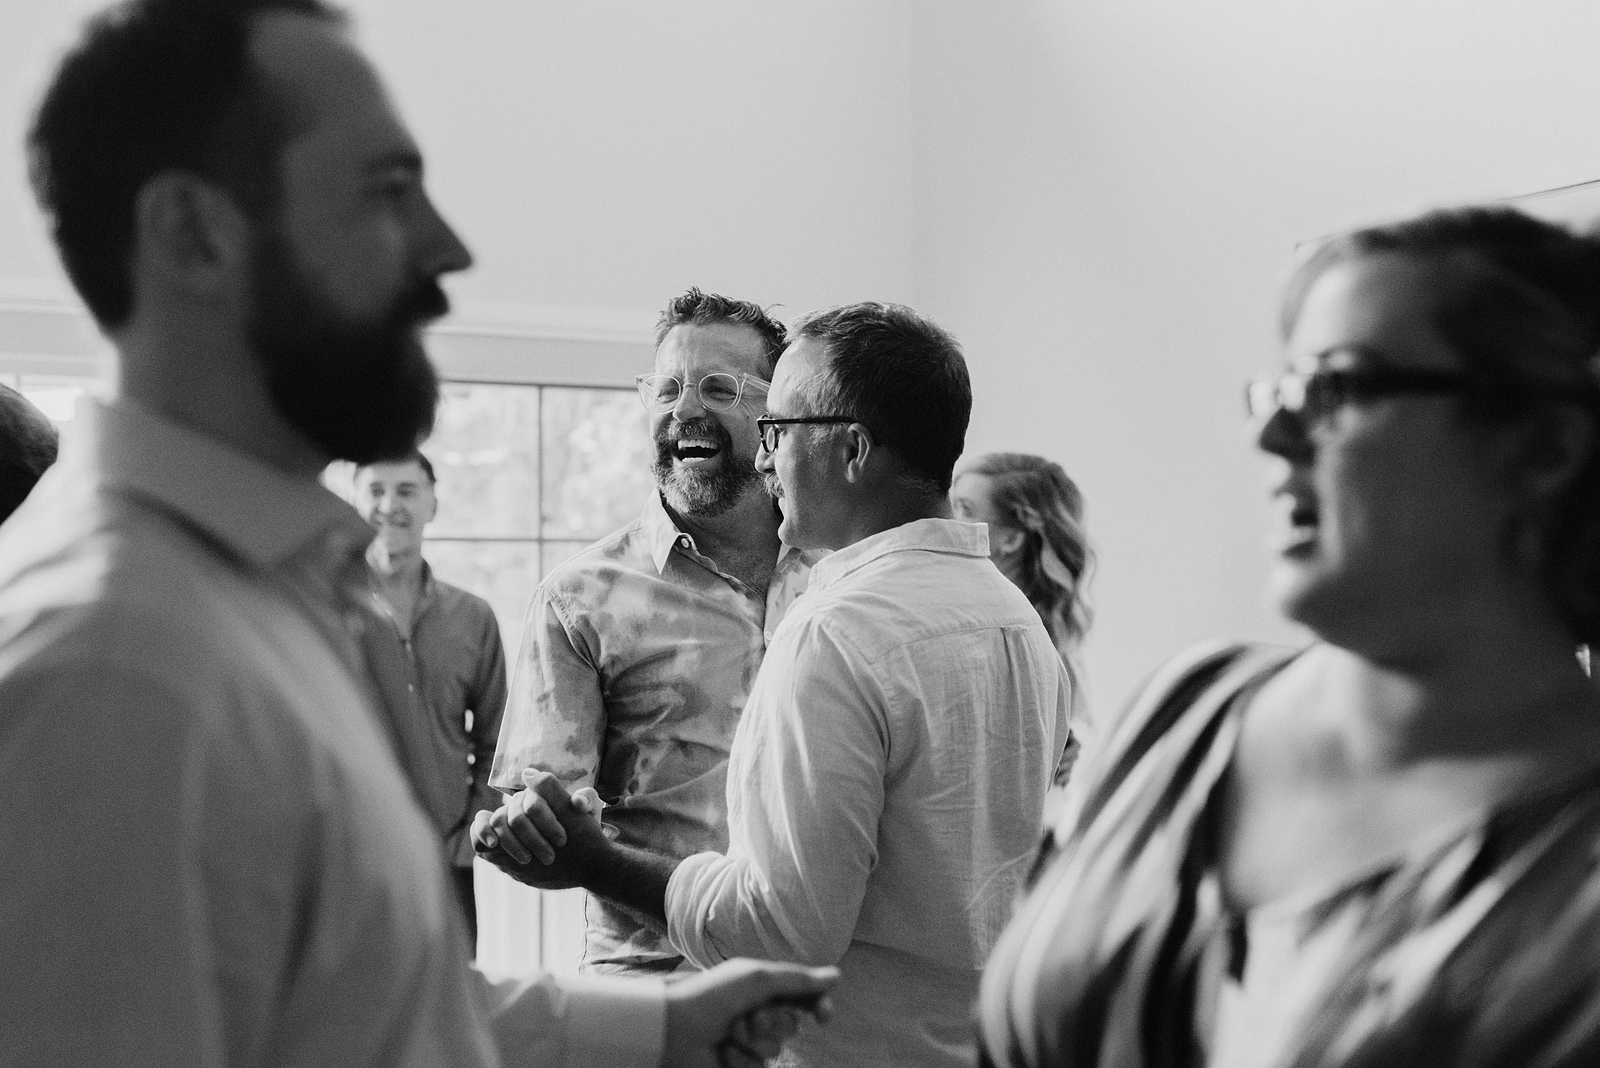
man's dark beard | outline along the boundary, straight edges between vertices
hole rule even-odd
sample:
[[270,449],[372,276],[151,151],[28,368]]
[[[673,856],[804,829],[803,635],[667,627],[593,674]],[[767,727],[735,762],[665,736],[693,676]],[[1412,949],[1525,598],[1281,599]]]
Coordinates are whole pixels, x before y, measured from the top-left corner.
[[[713,518],[726,512],[738,502],[750,486],[761,482],[761,477],[752,464],[739,464],[735,459],[732,439],[724,427],[709,416],[684,421],[670,420],[658,431],[655,439],[656,453],[653,469],[657,485],[669,505],[681,514],[696,518]],[[704,438],[717,443],[722,462],[715,472],[679,471],[673,467],[672,445],[681,438]]]
[[354,319],[340,312],[308,282],[289,249],[276,234],[263,233],[253,258],[253,304],[246,332],[252,349],[264,368],[269,395],[278,413],[330,457],[362,464],[404,457],[432,431],[439,393],[437,377],[415,334],[420,325],[447,312],[449,302],[435,279],[425,279],[398,296],[386,311],[369,319]]

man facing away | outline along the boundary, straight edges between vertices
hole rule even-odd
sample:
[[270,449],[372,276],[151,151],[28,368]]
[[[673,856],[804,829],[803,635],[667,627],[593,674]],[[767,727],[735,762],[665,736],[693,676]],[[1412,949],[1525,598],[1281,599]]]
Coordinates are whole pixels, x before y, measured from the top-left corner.
[[968,420],[970,392],[965,364],[952,337],[900,305],[861,304],[818,312],[798,322],[773,378],[758,465],[778,495],[786,544],[834,551],[814,567],[809,590],[775,632],[735,738],[728,776],[729,848],[681,859],[610,843],[550,776],[530,776],[532,787],[474,825],[479,850],[523,880],[555,886],[576,883],[664,924],[673,945],[702,967],[744,952],[778,960],[838,963],[842,971],[835,1024],[800,1037],[792,1050],[801,1065],[954,1066],[972,1063],[969,1011],[981,968],[1021,885],[1041,826],[1042,802],[1068,735],[1070,682],[1030,602],[989,561],[985,529],[951,519],[946,495]]
[[[784,343],[784,328],[755,304],[693,289],[670,302],[658,321],[654,370],[637,380],[653,443],[656,486],[640,518],[554,570],[539,586],[531,606],[491,783],[509,792],[520,789],[529,767],[553,773],[569,790],[592,785],[607,806],[605,821],[625,843],[677,856],[726,848],[726,765],[735,729],[772,632],[805,585],[814,555],[781,544],[778,512],[753,466],[769,380]],[[619,974],[662,974],[684,961],[659,928],[604,898],[588,899],[584,971]]]
[[52,79],[30,135],[32,173],[70,277],[120,355],[120,397],[85,411],[63,457],[0,534],[0,1051],[11,1065],[203,1066],[685,1064],[754,1063],[794,1021],[781,1012],[739,1016],[776,993],[818,991],[812,975],[735,968],[671,984],[534,980],[491,986],[471,970],[432,828],[407,788],[374,709],[358,638],[370,527],[316,481],[332,457],[365,463],[412,449],[431,423],[438,390],[419,332],[448,305],[437,279],[471,260],[423,190],[419,153],[336,16],[313,0],[137,0],[96,19]]
[[376,532],[366,554],[374,604],[386,626],[370,628],[368,649],[400,762],[416,795],[442,839],[456,897],[467,924],[470,945],[477,945],[477,925],[472,847],[467,833],[474,813],[496,808],[500,797],[487,783],[506,698],[506,668],[498,626],[488,601],[436,578],[422,553],[425,529],[437,514],[436,476],[431,462],[418,450],[406,458],[361,466],[354,475],[355,508]]

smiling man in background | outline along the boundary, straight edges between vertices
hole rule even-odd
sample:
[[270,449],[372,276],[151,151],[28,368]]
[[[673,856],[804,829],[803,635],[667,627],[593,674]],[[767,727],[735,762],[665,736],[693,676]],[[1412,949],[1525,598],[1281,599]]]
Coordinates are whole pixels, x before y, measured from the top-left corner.
[[[785,340],[784,328],[754,304],[692,289],[671,302],[659,320],[654,372],[639,377],[639,394],[649,414],[657,488],[639,519],[554,570],[539,587],[531,604],[491,783],[505,791],[521,790],[524,770],[553,772],[569,789],[592,785],[607,805],[606,821],[623,842],[676,855],[726,848],[725,772],[732,739],[771,633],[806,582],[815,555],[783,546],[778,536],[779,516],[753,465],[769,379]],[[588,899],[584,970],[620,974],[661,974],[683,963],[660,929],[612,902]]]
[[[506,699],[506,667],[497,621],[488,601],[436,578],[422,553],[425,529],[438,512],[433,464],[418,450],[408,457],[359,467],[354,477],[355,507],[376,532],[366,554],[374,604],[386,626],[370,628],[367,644],[402,768],[442,839],[454,889],[474,948],[477,942],[474,854],[467,832],[474,813],[499,805],[499,795],[487,783]],[[371,649],[374,643],[388,644],[389,649]]]

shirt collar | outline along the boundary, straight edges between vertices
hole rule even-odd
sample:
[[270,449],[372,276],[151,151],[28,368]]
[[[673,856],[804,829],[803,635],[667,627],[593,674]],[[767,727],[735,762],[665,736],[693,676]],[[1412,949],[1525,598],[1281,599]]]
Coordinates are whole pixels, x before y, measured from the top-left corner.
[[673,548],[683,542],[693,545],[690,537],[678,529],[667,511],[658,491],[653,491],[645,507],[641,522],[652,561],[658,574],[662,573]]
[[948,519],[927,518],[914,521],[877,533],[836,551],[817,561],[811,573],[810,590],[821,589],[840,581],[853,572],[891,553],[905,551],[927,551],[982,558],[989,557],[987,526]]
[[75,453],[93,463],[105,485],[143,497],[197,527],[243,559],[266,568],[276,567],[314,543],[343,555],[363,551],[375,533],[348,504],[314,480],[293,478],[207,435],[178,424],[124,397],[109,404],[91,400],[80,405]]
[[[651,494],[642,515],[641,524],[654,566],[658,575],[662,573],[674,548],[682,548],[699,554],[691,536],[676,526],[658,491]],[[798,554],[802,551],[780,542],[777,559],[780,564],[792,554]]]

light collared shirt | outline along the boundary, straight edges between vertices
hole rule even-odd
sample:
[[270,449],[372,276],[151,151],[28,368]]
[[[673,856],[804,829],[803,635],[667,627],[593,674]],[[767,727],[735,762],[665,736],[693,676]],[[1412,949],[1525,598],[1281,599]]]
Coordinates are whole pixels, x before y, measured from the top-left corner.
[[[779,546],[776,568],[766,590],[753,590],[698,551],[691,536],[678,529],[655,493],[639,519],[555,569],[539,586],[531,603],[490,783],[505,791],[522,789],[520,772],[533,766],[554,773],[571,789],[592,784],[608,806],[603,816],[624,842],[679,856],[726,847],[726,767],[735,731],[773,630],[805,586],[816,555]],[[672,967],[680,957],[660,932],[647,927],[632,915],[592,896],[587,901],[586,968],[605,972]]]
[[837,1012],[826,1028],[804,1031],[792,1049],[802,1065],[953,1066],[973,1063],[971,1008],[982,964],[1007,919],[1041,831],[1042,802],[1067,737],[1071,694],[1067,673],[1034,608],[989,560],[986,531],[978,525],[926,518],[871,536],[817,563],[809,590],[775,634],[735,740],[728,785],[730,844],[726,855],[709,852],[690,857],[675,870],[665,895],[670,937],[690,960],[704,967],[737,955],[840,965],[843,977],[832,997]]
[[456,867],[471,867],[475,855],[468,835],[471,819],[478,810],[495,810],[501,796],[487,784],[507,694],[505,659],[497,622],[488,601],[436,578],[426,561],[422,561],[421,586],[408,635],[374,585],[369,592],[383,625],[369,629],[369,643],[387,643],[388,650],[368,648],[372,665],[403,770],[444,841],[447,859]]
[[85,405],[58,464],[0,533],[0,1059],[17,1066],[112,1064],[137,1068],[648,1064],[659,1061],[665,1007],[656,984],[566,985],[547,978],[491,985],[469,967],[464,929],[447,886],[438,840],[403,779],[371,703],[357,632],[367,622],[358,594],[370,532],[350,508],[311,480],[297,480],[124,400],[109,406]]

